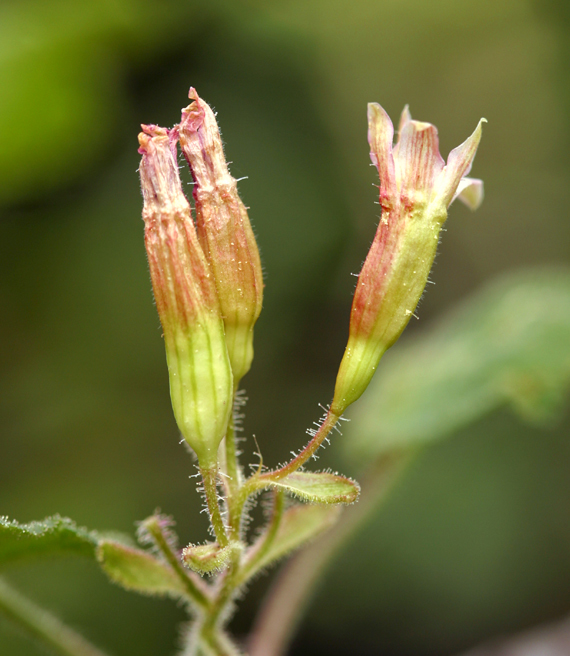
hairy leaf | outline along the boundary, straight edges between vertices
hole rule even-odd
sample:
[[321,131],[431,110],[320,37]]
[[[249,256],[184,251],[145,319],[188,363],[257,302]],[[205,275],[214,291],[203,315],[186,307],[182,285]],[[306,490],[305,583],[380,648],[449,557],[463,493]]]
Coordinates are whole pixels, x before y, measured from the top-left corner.
[[186,590],[182,582],[169,565],[145,551],[110,540],[102,540],[97,548],[96,553],[99,563],[110,579],[127,589],[150,595],[170,595],[178,597],[186,597]]
[[469,299],[430,330],[414,340],[396,347],[380,365],[379,372],[362,401],[354,409],[351,436],[346,446],[364,456],[376,455],[391,448],[425,442],[443,437],[503,404],[509,404],[526,420],[541,423],[553,421],[561,411],[570,382],[570,271],[566,268],[526,270],[503,277]]
[[358,483],[346,477],[329,472],[312,472],[298,471],[280,480],[271,483],[270,487],[281,489],[298,498],[312,503],[329,504],[350,504],[357,500],[361,488]]
[[32,557],[73,554],[95,558],[95,549],[100,537],[97,533],[77,526],[72,520],[55,515],[40,521],[35,521],[28,524],[20,524],[16,521],[4,517],[0,517],[0,565],[21,559]]

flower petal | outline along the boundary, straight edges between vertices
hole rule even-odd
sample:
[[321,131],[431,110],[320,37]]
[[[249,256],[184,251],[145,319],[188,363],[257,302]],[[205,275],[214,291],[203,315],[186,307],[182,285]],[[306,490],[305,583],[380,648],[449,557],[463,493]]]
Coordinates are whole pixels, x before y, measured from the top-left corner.
[[444,167],[444,161],[439,152],[437,129],[432,124],[410,120],[404,123],[399,139],[396,161],[396,174],[401,197],[407,202],[417,203],[423,200],[422,196],[428,200],[433,188],[434,182]]
[[368,103],[368,139],[370,146],[370,156],[373,164],[377,167],[380,178],[380,203],[384,209],[389,209],[397,200],[397,191],[394,160],[392,152],[392,147],[394,130],[392,122],[383,108],[377,103]]
[[476,210],[482,203],[484,196],[483,180],[464,177],[460,182],[452,201],[453,202],[456,198],[460,200],[472,210]]
[[463,177],[469,172],[481,138],[482,132],[482,124],[487,121],[483,117],[479,122],[473,134],[462,144],[451,151],[448,157],[447,164],[441,173],[437,183],[437,200],[443,203],[448,207],[456,195],[456,192]]
[[405,125],[412,120],[408,105],[406,105],[403,110],[401,114],[398,129],[398,133],[399,135],[402,131]]

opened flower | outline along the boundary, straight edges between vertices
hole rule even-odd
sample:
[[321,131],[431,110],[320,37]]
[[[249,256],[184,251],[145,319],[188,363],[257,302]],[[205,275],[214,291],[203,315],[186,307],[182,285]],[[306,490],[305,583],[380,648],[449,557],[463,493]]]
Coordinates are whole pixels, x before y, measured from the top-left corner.
[[393,147],[393,124],[384,109],[375,102],[368,105],[369,139],[372,163],[378,168],[380,180],[380,202],[382,213],[375,237],[358,279],[352,306],[349,338],[337,378],[331,412],[338,416],[365,391],[383,354],[397,340],[413,314],[425,287],[436,252],[440,231],[447,217],[447,209],[457,196],[474,210],[481,203],[483,196],[482,181],[465,177],[469,172],[481,137],[483,118],[469,138],[450,153],[446,164],[439,152],[437,129],[431,124],[412,120],[407,107],[403,111],[399,127],[399,139]]

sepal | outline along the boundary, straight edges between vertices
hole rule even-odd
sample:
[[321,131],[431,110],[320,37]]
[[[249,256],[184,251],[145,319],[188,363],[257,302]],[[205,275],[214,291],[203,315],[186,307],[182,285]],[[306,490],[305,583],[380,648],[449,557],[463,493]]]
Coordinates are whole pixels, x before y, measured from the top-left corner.
[[243,548],[241,543],[237,542],[230,542],[226,547],[222,548],[216,543],[209,542],[202,545],[190,545],[183,549],[182,554],[182,558],[184,563],[187,567],[201,575],[217,573],[227,568],[231,561]]

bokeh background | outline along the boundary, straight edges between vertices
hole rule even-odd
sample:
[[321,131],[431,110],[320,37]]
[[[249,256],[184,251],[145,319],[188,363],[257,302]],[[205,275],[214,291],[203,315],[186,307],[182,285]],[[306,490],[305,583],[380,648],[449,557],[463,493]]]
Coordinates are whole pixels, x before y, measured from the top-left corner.
[[[178,121],[190,84],[217,110],[233,175],[237,178],[259,241],[266,277],[265,307],[257,327],[255,367],[244,381],[249,399],[244,435],[256,436],[267,463],[276,463],[304,441],[304,432],[332,395],[334,376],[346,341],[351,290],[378,221],[374,169],[370,167],[366,137],[366,102],[379,101],[395,119],[406,102],[415,117],[438,125],[443,155],[469,135],[482,115],[489,120],[472,174],[486,181],[486,200],[476,214],[454,204],[432,278],[434,282],[404,340],[418,333],[454,304],[503,271],[536,264],[568,263],[570,250],[570,133],[570,11],[565,0],[2,0],[0,7],[0,205],[0,514],[26,522],[59,512],[88,527],[133,533],[134,523],[159,508],[176,517],[182,541],[205,540],[206,528],[192,479],[193,463],[181,445],[171,411],[160,327],[153,304],[143,245],[136,134],[142,121],[170,126]],[[424,453],[368,527],[339,559],[329,574],[292,649],[291,654],[448,655],[489,637],[566,615],[570,609],[570,418],[545,431],[525,424],[501,408]],[[114,655],[174,654],[182,611],[171,602],[137,597],[109,584],[91,562],[55,561],[22,565],[7,572],[9,580]],[[0,618],[0,652],[8,656],[33,656],[42,652]],[[248,631],[269,579],[256,581],[231,626],[241,636]],[[346,457],[349,428],[319,462],[355,475],[359,465]]]

